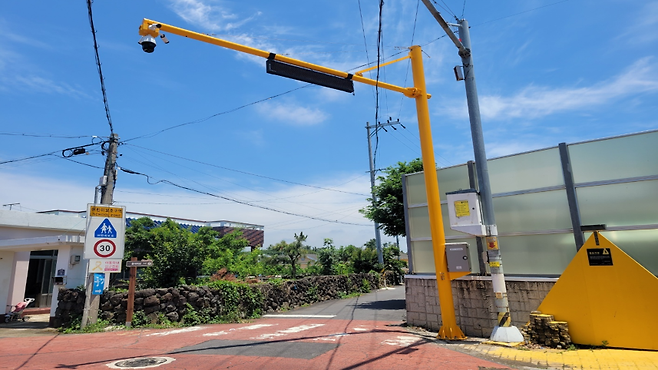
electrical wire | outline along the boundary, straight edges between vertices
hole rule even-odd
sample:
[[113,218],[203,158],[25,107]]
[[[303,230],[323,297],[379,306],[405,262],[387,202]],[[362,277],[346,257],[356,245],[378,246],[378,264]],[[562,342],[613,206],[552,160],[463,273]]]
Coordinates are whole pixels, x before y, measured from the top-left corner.
[[[419,8],[420,0],[417,0],[417,4],[415,14],[413,27],[411,40],[410,45],[413,45],[414,43],[415,34],[417,25],[417,19]],[[410,59],[409,61],[408,59],[403,86],[406,86],[408,79],[411,63]],[[404,104],[405,98],[404,94],[400,99],[399,109],[397,117],[399,119]]]
[[368,64],[370,63],[369,56],[368,52],[367,41],[364,24],[362,11],[361,4],[360,0],[357,0],[358,4],[360,19],[363,37],[365,51],[366,55],[366,59]]
[[204,118],[199,119],[179,124],[171,126],[149,134],[142,135],[121,141],[124,143],[139,139],[153,137],[170,130],[184,126],[200,123],[204,122],[218,116],[224,115],[238,111],[251,106],[291,93],[298,90],[313,86],[312,84],[306,84],[306,85],[293,89],[252,102],[224,111],[217,113],[211,115]]
[[458,19],[456,15],[449,7],[445,2],[446,1],[442,0],[440,1],[445,5],[441,5],[435,0],[432,1],[438,6],[443,9],[447,12],[451,14],[455,19]]
[[109,105],[107,97],[101,65],[96,36],[96,32],[93,21],[92,6],[92,0],[87,0],[88,16],[94,45],[95,57],[98,72],[105,109],[106,117],[112,134],[114,133],[113,126],[110,113]]
[[383,7],[384,3],[383,0],[379,0],[378,26],[377,49],[377,66],[376,70],[375,99],[375,147],[373,153],[373,163],[376,168],[376,163],[379,141],[378,130],[377,128],[379,124],[379,89],[380,69],[381,57],[382,35],[382,21]]
[[59,149],[55,151],[51,152],[33,156],[17,159],[9,160],[0,162],[0,165],[28,160],[43,157],[49,156],[59,152]]
[[98,137],[92,137],[92,143],[73,147],[66,148],[62,150],[58,150],[38,155],[31,156],[23,158],[8,160],[0,162],[0,165],[24,161],[43,157],[50,156],[55,156],[55,153],[61,153],[61,158],[69,158],[77,154],[75,152],[76,149],[82,149],[82,152],[78,154],[86,153],[86,149],[85,151],[84,148],[97,145],[102,145],[106,142],[93,142],[93,140]]
[[257,174],[246,171],[234,169],[210,163],[192,159],[156,150],[140,146],[133,144],[125,144],[164,155],[188,161],[208,166],[230,171],[247,175],[266,179],[285,183],[307,187],[321,190],[337,192],[354,195],[367,196],[367,194],[352,192],[306,184],[301,183]]
[[25,137],[46,138],[71,139],[76,139],[80,138],[89,137],[89,135],[71,136],[58,135],[48,134],[36,134],[18,133],[0,132],[0,135],[5,136],[21,136]]
[[466,0],[463,1],[463,6],[461,16],[460,18],[463,19],[464,17],[465,12]]
[[306,215],[296,213],[258,205],[247,202],[223,196],[177,184],[165,179],[151,182],[151,176],[135,171],[130,170],[122,167],[118,167],[122,171],[131,174],[143,176],[147,178],[147,182],[151,185],[155,185],[159,183],[163,183],[189,191],[198,193],[240,204],[252,207],[288,215],[316,220],[325,222],[359,226],[365,226],[369,227],[372,225],[364,224],[360,224],[335,220],[326,219],[324,218]]
[[82,165],[90,167],[97,169],[104,169],[104,167],[97,166],[74,160],[70,158],[64,157],[61,158],[65,160],[66,160]]

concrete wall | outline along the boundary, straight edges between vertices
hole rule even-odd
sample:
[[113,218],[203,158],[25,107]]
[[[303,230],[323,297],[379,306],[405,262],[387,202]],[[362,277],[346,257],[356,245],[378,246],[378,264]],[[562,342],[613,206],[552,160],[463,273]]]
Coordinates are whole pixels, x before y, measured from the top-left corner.
[[[452,287],[455,312],[457,323],[466,336],[489,337],[497,321],[497,313],[494,306],[493,288],[489,277],[469,276],[452,281]],[[441,324],[441,314],[436,283],[436,277],[432,275],[406,275],[405,282],[407,321],[408,325],[423,327],[433,331],[438,331]],[[556,278],[506,278],[508,297],[513,325],[520,327],[528,322],[530,312],[536,310],[555,283]]]
[[[15,252],[4,252],[0,251],[0,287],[6,287],[4,288],[0,288],[0,313],[6,313],[8,307],[5,306],[13,304],[16,302],[9,302],[8,291],[13,284],[13,274],[14,258]],[[2,290],[6,290],[8,292],[2,295]]]

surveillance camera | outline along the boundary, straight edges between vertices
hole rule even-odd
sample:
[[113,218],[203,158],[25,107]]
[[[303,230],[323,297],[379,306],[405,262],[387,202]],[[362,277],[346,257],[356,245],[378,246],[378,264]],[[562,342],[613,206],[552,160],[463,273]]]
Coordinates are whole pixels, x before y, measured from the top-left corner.
[[156,39],[149,35],[147,35],[142,37],[138,43],[142,46],[143,51],[147,53],[152,53],[154,50],[156,46]]

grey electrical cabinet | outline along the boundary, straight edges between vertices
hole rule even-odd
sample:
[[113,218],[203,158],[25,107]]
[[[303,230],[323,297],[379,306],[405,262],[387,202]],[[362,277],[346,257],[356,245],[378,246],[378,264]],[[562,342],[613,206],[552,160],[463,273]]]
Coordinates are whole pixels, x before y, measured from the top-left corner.
[[461,243],[446,243],[445,250],[446,254],[448,271],[451,272],[471,272],[471,267],[468,243],[463,242]]

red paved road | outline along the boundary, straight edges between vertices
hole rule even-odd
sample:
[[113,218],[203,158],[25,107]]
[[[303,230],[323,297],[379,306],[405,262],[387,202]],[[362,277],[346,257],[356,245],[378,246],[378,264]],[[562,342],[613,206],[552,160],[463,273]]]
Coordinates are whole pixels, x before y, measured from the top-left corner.
[[[251,323],[211,325],[183,329],[151,330],[138,330],[91,334],[45,336],[0,339],[0,369],[108,369],[107,364],[120,359],[149,356],[164,356],[174,358],[172,363],[161,365],[160,369],[324,369],[455,369],[502,368],[506,367],[447,349],[408,332],[396,322],[341,320],[329,318],[264,318]],[[200,345],[206,349],[189,347]]]
[[171,358],[173,362],[160,365],[157,369],[167,370],[182,369],[264,369],[272,370],[319,369],[423,369],[478,370],[482,368],[507,368],[501,365],[447,349],[433,340],[409,332],[402,326],[404,315],[404,287],[381,290],[355,298],[326,302],[271,317],[265,317],[249,323],[208,325],[179,329],[152,329],[121,331],[92,334],[62,335],[47,335],[13,338],[3,337],[0,330],[0,369],[110,369],[108,365],[119,360],[152,356],[163,356]]

